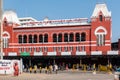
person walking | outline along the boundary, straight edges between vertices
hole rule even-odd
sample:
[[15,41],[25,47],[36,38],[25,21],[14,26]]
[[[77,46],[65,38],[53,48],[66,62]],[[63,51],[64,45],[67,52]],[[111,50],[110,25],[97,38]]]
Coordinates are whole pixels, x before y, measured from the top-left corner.
[[53,69],[52,64],[51,66],[50,64],[49,69],[50,74],[51,74]]
[[19,69],[17,61],[14,65],[14,76],[18,76],[19,74]]
[[46,65],[45,70],[46,75],[48,73],[48,69]]
[[58,69],[58,65],[56,63],[54,66],[54,69],[57,75]]
[[30,66],[29,71],[30,69],[30,73],[32,73],[32,66]]
[[34,73],[38,72],[37,71],[37,65],[34,65]]
[[40,67],[40,73],[42,73],[42,67]]

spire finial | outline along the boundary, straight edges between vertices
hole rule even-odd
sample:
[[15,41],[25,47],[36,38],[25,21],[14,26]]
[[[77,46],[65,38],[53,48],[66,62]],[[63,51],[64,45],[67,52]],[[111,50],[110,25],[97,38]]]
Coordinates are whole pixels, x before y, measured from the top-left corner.
[[97,0],[97,4],[105,4],[105,0]]

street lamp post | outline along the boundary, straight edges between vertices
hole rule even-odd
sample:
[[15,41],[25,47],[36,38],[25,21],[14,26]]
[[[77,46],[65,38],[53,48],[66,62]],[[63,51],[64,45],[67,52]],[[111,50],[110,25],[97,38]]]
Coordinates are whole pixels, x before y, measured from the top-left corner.
[[3,5],[3,0],[0,0],[0,58],[2,61],[3,57],[3,45],[2,36],[3,30],[2,19],[3,9],[2,11],[3,7],[2,9]]

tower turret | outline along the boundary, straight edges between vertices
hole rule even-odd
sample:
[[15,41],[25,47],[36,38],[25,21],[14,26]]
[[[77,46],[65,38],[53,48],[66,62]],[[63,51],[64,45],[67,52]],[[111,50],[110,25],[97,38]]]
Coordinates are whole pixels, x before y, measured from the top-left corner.
[[96,4],[95,8],[91,17],[91,40],[93,45],[93,42],[96,46],[92,48],[93,52],[95,50],[104,50],[104,52],[109,51],[107,50],[111,50],[111,13],[108,9],[106,5],[107,4]]
[[16,13],[13,11],[5,11],[2,18],[3,22],[5,19],[7,23],[10,24],[15,24],[19,25],[20,23]]

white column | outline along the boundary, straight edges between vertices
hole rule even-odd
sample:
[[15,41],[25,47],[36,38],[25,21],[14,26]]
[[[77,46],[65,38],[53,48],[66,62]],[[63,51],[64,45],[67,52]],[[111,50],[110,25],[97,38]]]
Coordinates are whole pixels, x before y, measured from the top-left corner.
[[81,33],[80,35],[80,43],[81,41]]
[[34,43],[34,36],[32,34],[32,43]]
[[2,41],[3,37],[2,39],[3,28],[2,21],[3,7],[3,0],[0,0],[0,32],[1,30],[0,35],[0,59],[3,59],[3,41],[2,43],[3,39]]
[[5,48],[7,48],[7,42],[8,44],[7,39],[7,38],[5,38]]
[[103,45],[103,33],[102,36],[101,34],[102,38],[101,42],[102,44],[100,45]]
[[21,57],[20,59],[20,73],[24,72],[23,71],[23,61]]
[[57,36],[57,43],[58,41],[58,34]]
[[100,44],[100,33],[98,36],[99,46]]
[[43,37],[43,42],[41,43],[44,43],[44,34]]
[[68,35],[68,43],[69,41],[69,33]]
[[23,39],[23,35],[22,37],[22,45],[24,41]]
[[5,39],[4,37],[2,41],[3,47],[4,49],[5,47]]

